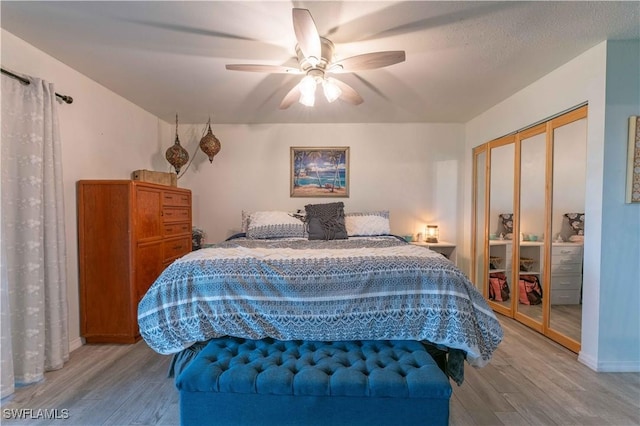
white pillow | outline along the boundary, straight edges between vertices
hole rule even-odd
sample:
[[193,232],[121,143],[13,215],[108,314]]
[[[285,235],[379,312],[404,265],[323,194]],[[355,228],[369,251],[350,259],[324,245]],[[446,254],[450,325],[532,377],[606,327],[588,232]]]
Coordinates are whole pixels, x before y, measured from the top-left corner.
[[365,236],[386,235],[390,234],[389,211],[377,211],[375,212],[353,213],[345,213],[345,225],[348,236]]
[[260,211],[251,213],[247,230],[247,238],[258,239],[295,237],[306,237],[305,227],[303,222],[299,219],[293,217],[290,213],[282,211]]

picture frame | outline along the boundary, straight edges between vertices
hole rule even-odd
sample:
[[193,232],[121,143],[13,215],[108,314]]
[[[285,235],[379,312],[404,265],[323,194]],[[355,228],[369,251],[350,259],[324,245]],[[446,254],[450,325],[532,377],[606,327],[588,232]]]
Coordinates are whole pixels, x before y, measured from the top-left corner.
[[640,203],[640,117],[636,116],[630,116],[629,121],[628,146],[627,167],[626,192],[626,203]]
[[349,197],[349,176],[350,172],[349,161],[349,147],[290,147],[290,197],[331,197],[344,198]]

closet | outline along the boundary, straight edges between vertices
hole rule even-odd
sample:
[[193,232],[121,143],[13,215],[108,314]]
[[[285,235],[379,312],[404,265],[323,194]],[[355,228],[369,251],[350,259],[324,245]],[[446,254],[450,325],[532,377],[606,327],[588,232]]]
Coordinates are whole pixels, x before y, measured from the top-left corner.
[[582,278],[586,180],[587,106],[583,105],[508,135],[483,144],[473,149],[473,194],[471,276],[476,286],[480,289],[494,311],[517,320],[545,335],[575,352],[580,351],[582,308]]

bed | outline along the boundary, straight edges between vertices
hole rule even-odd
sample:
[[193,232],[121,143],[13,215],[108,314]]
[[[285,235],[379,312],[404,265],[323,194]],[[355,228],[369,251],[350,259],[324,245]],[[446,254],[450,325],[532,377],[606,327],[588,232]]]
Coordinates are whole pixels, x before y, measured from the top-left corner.
[[[257,225],[264,223],[254,214],[254,227],[223,242],[192,252],[171,264],[154,283],[139,304],[138,319],[141,335],[150,347],[162,355],[193,351],[199,343],[223,336],[257,339],[332,341],[377,340],[416,340],[452,354],[460,354],[471,366],[482,367],[489,362],[503,335],[499,322],[481,295],[460,269],[442,255],[422,247],[410,244],[388,233],[388,212],[346,217],[348,236],[344,239],[309,239],[308,226],[303,226],[303,234],[298,234],[298,218],[273,228],[274,218],[267,219],[268,229]],[[462,370],[452,372],[455,382],[462,383]]]

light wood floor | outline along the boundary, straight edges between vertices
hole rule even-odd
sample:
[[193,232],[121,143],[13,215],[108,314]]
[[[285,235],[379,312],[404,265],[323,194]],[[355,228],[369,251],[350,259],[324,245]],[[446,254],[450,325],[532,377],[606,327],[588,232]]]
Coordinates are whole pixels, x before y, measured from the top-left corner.
[[[505,332],[505,338],[488,366],[478,370],[467,366],[464,384],[459,387],[455,385],[450,407],[450,425],[640,425],[640,374],[634,373],[598,374],[578,362],[576,355],[515,321],[499,316]],[[14,395],[2,401],[2,424],[25,425],[29,424],[92,425],[176,425],[179,421],[178,395],[171,379],[166,378],[170,357],[158,355],[149,349],[143,341],[133,345],[86,345],[73,352],[65,368],[46,374],[46,379],[41,383],[19,389]],[[7,419],[7,409],[49,409],[68,410],[69,419],[33,421]]]

